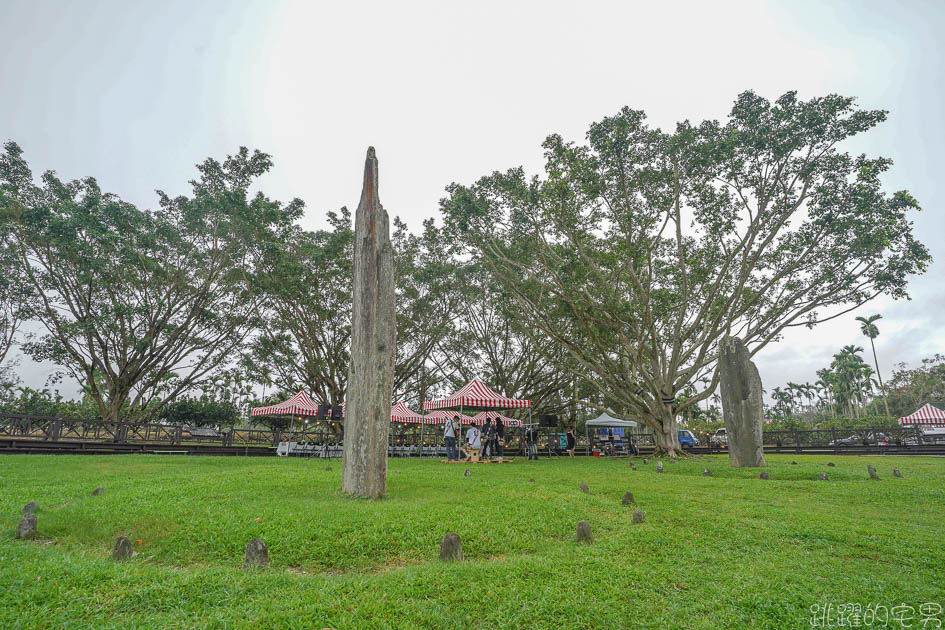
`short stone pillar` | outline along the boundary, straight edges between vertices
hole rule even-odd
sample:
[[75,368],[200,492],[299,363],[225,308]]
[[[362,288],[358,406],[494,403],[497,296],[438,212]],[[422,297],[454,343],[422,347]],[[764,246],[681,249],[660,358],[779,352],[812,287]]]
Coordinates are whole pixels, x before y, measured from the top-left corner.
[[104,493],[104,489],[103,487],[99,487],[92,491],[91,496],[99,496],[103,494]]
[[656,466],[656,472],[658,473],[662,473],[664,469],[662,461],[657,461]]
[[466,469],[464,473],[464,476],[467,477],[471,476],[471,474],[472,474],[470,469]]
[[871,479],[874,480],[880,480],[880,478],[874,466],[872,465],[868,465],[868,473]]
[[586,483],[582,481],[580,484],[580,490],[584,493],[589,493],[589,488]]
[[632,523],[643,523],[645,520],[645,513],[640,509],[635,509],[632,514]]
[[712,476],[712,472],[708,469],[704,469],[702,476],[706,477],[710,477]]
[[458,562],[463,561],[463,552],[460,537],[454,533],[447,533],[442,539],[440,547],[440,560],[447,562]]
[[131,541],[127,536],[119,536],[114,545],[113,550],[113,557],[115,560],[122,561],[126,560],[132,557],[133,553]]
[[578,522],[576,529],[576,538],[578,543],[584,542],[589,543],[593,541],[593,536],[588,520],[582,520]]
[[903,476],[899,469],[895,466],[892,471],[894,477],[899,478],[903,478]]
[[624,495],[622,499],[622,505],[629,505],[634,503],[634,498],[633,493],[628,491]]
[[828,481],[829,479],[827,473],[821,472],[819,473],[818,474],[818,480],[824,481]]
[[726,430],[730,464],[735,467],[757,467],[766,465],[763,449],[762,428],[764,413],[762,382],[756,366],[750,359],[750,355],[744,343],[738,337],[726,337],[719,343],[719,362],[722,406]]
[[29,539],[36,536],[37,528],[37,516],[33,513],[28,513],[23,515],[17,527],[16,538],[21,539]]
[[248,542],[245,553],[244,568],[259,567],[265,567],[269,565],[269,556],[266,544],[259,538],[253,538]]

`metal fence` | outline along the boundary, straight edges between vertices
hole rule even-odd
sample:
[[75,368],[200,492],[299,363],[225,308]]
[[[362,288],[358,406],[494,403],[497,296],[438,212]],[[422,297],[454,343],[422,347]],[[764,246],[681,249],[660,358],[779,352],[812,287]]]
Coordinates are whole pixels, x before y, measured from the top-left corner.
[[[209,431],[159,423],[111,422],[67,418],[56,416],[36,416],[0,413],[0,442],[24,444],[41,443],[73,444],[154,445],[169,447],[207,446],[236,448],[251,447],[277,447],[282,442],[293,442],[338,450],[343,440],[342,430],[327,423],[320,423],[304,430],[228,429],[221,431]],[[857,430],[826,429],[767,431],[763,433],[765,450],[771,452],[945,452],[945,437],[930,437],[917,427],[877,427]],[[394,423],[391,427],[389,447],[392,456],[441,456],[446,452],[441,428],[435,425],[420,426]],[[508,427],[505,438],[505,454],[512,455],[524,453],[524,428]],[[563,454],[555,433],[543,433],[539,442],[539,452],[546,454]],[[633,433],[629,438],[640,451],[647,452],[655,448],[653,434]],[[724,449],[724,444],[713,444],[708,435],[702,435],[694,452],[717,452]],[[577,453],[589,453],[590,447],[580,435]]]
[[[227,447],[277,447],[283,441],[337,449],[343,443],[343,431],[329,423],[319,423],[312,427],[301,430],[240,429],[232,428],[221,431],[190,429],[185,426],[154,423],[116,422],[74,419],[57,416],[37,416],[13,414],[0,414],[0,441],[60,443],[152,444],[173,447],[196,445]],[[446,452],[441,427],[434,425],[418,425],[394,423],[391,427],[389,446],[394,456],[438,456]],[[510,426],[506,430],[505,453],[513,454],[524,451],[523,428]]]

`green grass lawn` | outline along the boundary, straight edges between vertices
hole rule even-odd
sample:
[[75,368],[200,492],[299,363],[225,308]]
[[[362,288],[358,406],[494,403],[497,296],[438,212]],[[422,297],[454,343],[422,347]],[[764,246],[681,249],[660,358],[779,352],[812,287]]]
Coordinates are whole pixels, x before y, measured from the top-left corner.
[[[627,460],[581,459],[470,466],[473,476],[463,477],[466,466],[391,459],[387,499],[372,502],[340,496],[341,461],[311,460],[268,458],[158,456],[0,456],[0,628],[66,627],[192,628],[531,627],[568,628],[810,628],[811,606],[848,603],[914,606],[917,628],[920,603],[945,603],[945,458],[793,456],[768,456],[770,481],[758,480],[758,469],[730,469],[725,455],[666,463],[663,475],[636,458],[637,472],[630,471]],[[246,542],[257,535],[268,544],[272,567],[258,571],[241,569]],[[23,504],[37,500],[40,538],[29,542],[13,538]],[[461,535],[466,562],[446,565],[438,560],[440,538],[449,531]],[[131,537],[138,555],[123,564],[111,560],[111,547],[119,534]],[[620,499],[628,489],[646,514],[645,523],[635,525]],[[589,520],[596,540],[589,545],[575,543],[575,525],[581,519]],[[868,479],[866,464],[875,464],[883,481]],[[821,470],[831,475],[827,483],[815,479]],[[904,479],[893,478],[892,466],[901,468]],[[103,496],[89,496],[98,485],[106,489]],[[581,480],[591,487],[588,495],[578,490]],[[707,466],[715,476],[700,475]]]

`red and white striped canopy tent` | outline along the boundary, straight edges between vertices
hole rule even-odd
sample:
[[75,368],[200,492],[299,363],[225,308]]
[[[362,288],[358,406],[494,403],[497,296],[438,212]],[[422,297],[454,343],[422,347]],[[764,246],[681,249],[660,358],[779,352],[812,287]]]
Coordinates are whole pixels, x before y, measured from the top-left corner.
[[530,400],[522,399],[512,399],[500,395],[477,378],[472,380],[451,396],[443,399],[423,402],[423,410],[450,409],[499,409],[526,408],[530,407]]
[[253,408],[250,412],[250,416],[275,415],[303,415],[314,416],[317,412],[317,406],[311,398],[304,391],[300,391],[286,401],[273,405]]
[[460,416],[460,423],[464,425],[475,424],[474,418],[464,414],[454,411],[449,411],[442,410],[429,413],[424,416],[424,424],[444,424],[455,416]]
[[409,409],[404,402],[398,402],[391,410],[391,422],[411,423],[418,424],[425,422],[425,418],[419,414]]
[[928,403],[910,415],[899,418],[899,424],[908,426],[919,425],[940,425],[945,426],[945,412],[929,403]]
[[494,419],[500,416],[505,427],[521,426],[522,422],[518,419],[510,418],[502,414],[500,414],[494,411],[482,411],[471,418],[476,425],[483,425],[486,418]]

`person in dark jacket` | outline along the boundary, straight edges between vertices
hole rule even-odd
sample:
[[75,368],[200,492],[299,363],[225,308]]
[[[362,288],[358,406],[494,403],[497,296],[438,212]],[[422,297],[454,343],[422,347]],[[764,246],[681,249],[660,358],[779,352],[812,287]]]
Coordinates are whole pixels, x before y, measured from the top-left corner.
[[486,417],[481,431],[482,435],[481,439],[483,447],[482,454],[482,459],[487,459],[491,458],[494,452],[493,448],[492,439],[493,429],[491,419]]
[[573,458],[576,444],[575,434],[575,430],[573,426],[568,429],[566,436],[567,438],[567,450],[569,457]]
[[496,416],[495,421],[495,440],[496,452],[500,461],[503,459],[504,453],[504,447],[505,431],[503,422],[500,416]]

